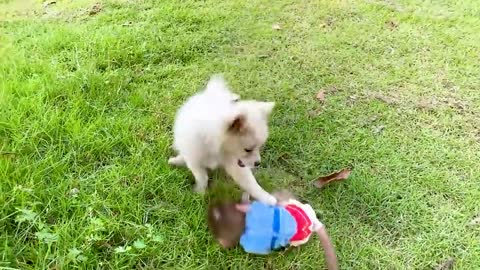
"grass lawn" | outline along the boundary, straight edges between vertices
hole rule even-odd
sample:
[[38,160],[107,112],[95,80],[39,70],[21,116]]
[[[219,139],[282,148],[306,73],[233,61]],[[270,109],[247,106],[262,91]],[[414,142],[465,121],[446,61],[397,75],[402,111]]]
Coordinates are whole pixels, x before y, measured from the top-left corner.
[[[322,269],[324,258],[317,238],[300,249],[263,256],[246,255],[241,249],[221,250],[207,231],[204,212],[209,201],[221,198],[239,198],[240,190],[221,172],[213,174],[210,192],[204,197],[191,192],[193,181],[190,171],[168,167],[172,138],[171,128],[176,110],[187,97],[203,87],[211,73],[224,72],[233,89],[245,97],[278,102],[271,119],[271,134],[263,153],[263,167],[256,172],[257,180],[268,190],[287,188],[312,203],[333,238],[342,269],[431,269],[453,257],[455,269],[477,269],[480,265],[480,225],[472,223],[480,214],[480,5],[477,0],[453,1],[390,0],[254,1],[155,1],[151,0],[59,1],[46,5],[36,0],[0,0],[0,225],[0,269]],[[311,179],[348,166],[354,169],[349,180],[331,185],[320,191],[312,188]],[[318,91],[324,92],[325,101],[315,99]]]

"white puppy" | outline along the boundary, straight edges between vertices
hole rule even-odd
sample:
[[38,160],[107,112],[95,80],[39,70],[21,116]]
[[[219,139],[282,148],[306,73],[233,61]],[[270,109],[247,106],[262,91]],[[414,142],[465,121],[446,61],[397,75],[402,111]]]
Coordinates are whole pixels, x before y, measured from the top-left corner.
[[194,191],[203,193],[207,187],[208,181],[207,169],[214,169],[222,166],[226,171],[242,189],[258,200],[268,204],[276,204],[276,199],[262,188],[257,182],[252,173],[251,168],[259,165],[260,159],[260,149],[268,137],[267,119],[274,106],[274,102],[244,101],[239,101],[239,96],[230,91],[223,77],[216,75],[210,79],[205,90],[189,98],[177,113],[174,128],[174,147],[178,155],[169,159],[169,164],[180,166],[185,165],[189,168],[195,179],[196,183]]

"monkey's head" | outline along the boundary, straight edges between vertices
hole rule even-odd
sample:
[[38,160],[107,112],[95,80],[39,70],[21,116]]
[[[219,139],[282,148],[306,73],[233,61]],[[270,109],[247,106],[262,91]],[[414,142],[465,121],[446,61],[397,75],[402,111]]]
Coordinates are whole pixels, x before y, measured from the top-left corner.
[[212,232],[219,244],[225,248],[230,248],[235,246],[239,243],[241,235],[243,234],[245,227],[245,212],[238,209],[238,204],[234,203],[224,203],[215,205],[209,207],[208,214],[208,220],[209,228]]

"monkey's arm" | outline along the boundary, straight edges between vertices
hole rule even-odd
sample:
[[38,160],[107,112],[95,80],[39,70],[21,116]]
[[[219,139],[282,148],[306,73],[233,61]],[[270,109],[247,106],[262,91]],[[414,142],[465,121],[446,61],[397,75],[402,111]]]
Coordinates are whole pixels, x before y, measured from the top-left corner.
[[325,228],[325,226],[321,226],[320,228],[315,231],[318,235],[322,246],[324,250],[327,267],[328,270],[336,270],[338,269],[338,265],[336,256],[334,248]]

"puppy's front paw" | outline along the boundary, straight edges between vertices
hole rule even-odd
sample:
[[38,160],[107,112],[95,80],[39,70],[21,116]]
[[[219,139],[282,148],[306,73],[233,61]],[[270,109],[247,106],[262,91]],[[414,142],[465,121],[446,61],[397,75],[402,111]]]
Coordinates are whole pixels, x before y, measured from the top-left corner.
[[178,155],[179,156],[169,158],[168,160],[168,164],[170,165],[177,166],[181,166],[185,165],[185,162],[182,156]]
[[276,205],[277,203],[277,199],[273,196],[269,194],[265,196],[262,196],[264,197],[257,199],[260,201],[266,204],[271,205]]
[[193,189],[193,191],[199,194],[204,194],[206,190],[206,186],[197,184],[196,183]]

